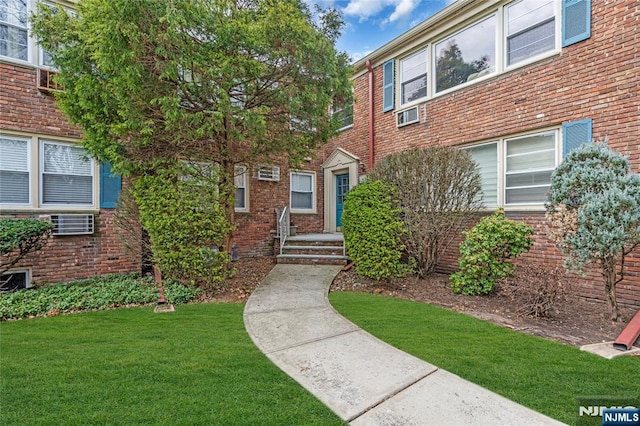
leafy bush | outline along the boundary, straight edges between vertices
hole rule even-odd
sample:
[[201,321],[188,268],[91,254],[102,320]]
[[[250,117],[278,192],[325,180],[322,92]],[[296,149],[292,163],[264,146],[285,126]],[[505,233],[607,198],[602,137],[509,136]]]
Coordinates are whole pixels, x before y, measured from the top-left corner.
[[588,143],[571,152],[552,174],[551,187],[547,204],[547,217],[550,225],[548,233],[567,257],[564,264],[567,269],[581,271],[588,264],[593,262],[600,264],[612,321],[618,320],[618,311],[616,298],[616,285],[624,279],[624,259],[640,242],[640,175],[632,173],[628,159],[600,143]]
[[415,261],[418,275],[423,278],[435,270],[440,256],[454,240],[462,227],[472,218],[479,208],[480,176],[476,165],[467,151],[448,147],[430,147],[425,149],[412,149],[386,157],[383,162],[377,164],[371,174],[371,178],[381,180],[394,188],[402,208],[402,219],[407,230],[403,237],[406,250]]
[[523,223],[506,219],[503,209],[499,209],[491,216],[483,218],[469,231],[463,232],[465,239],[460,245],[459,271],[450,276],[450,281],[454,292],[469,295],[489,294],[493,289],[496,281],[513,273],[514,265],[507,260],[516,258],[529,250],[533,242],[531,237],[533,230]]
[[[7,271],[21,259],[29,253],[40,250],[45,244],[51,233],[52,223],[33,219],[2,219],[0,222],[0,275]],[[2,289],[4,283],[0,280],[0,289]]]
[[[98,310],[125,306],[151,304],[158,300],[158,287],[151,277],[143,278],[136,274],[125,275],[107,275],[88,280],[78,281],[66,284],[49,285],[34,289],[23,289],[9,294],[0,294],[0,320],[16,319],[70,312],[89,310]],[[167,301],[174,304],[185,303],[192,300],[199,294],[200,290],[186,287],[174,280],[166,280],[163,285]]]
[[154,175],[145,175],[136,180],[133,192],[138,205],[141,222],[150,237],[153,261],[165,275],[186,283],[195,283],[206,286],[214,286],[224,280],[228,274],[229,257],[223,249],[223,243],[225,238],[234,227],[225,214],[224,205],[221,201],[225,196],[224,189],[218,186],[218,174],[212,164],[184,163],[178,166],[159,168]]
[[344,204],[344,211],[342,219],[345,244],[349,257],[355,262],[357,274],[378,280],[389,279],[405,275],[409,272],[409,267],[401,262],[404,247],[401,240],[405,230],[400,217],[401,210],[394,199],[392,188],[380,181],[368,180],[358,185],[347,194]]

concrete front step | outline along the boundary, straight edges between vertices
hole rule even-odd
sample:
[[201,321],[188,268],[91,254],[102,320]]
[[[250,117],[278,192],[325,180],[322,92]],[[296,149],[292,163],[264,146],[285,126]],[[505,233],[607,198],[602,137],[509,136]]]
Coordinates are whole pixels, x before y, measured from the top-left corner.
[[334,265],[344,265],[347,261],[347,256],[341,255],[332,255],[310,254],[282,254],[276,256],[278,264],[311,264]]

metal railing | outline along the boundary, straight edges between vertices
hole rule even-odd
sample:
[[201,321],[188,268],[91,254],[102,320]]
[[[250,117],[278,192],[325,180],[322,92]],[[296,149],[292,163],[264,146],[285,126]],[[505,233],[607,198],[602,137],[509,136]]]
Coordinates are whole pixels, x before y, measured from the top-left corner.
[[286,239],[289,235],[290,229],[289,230],[290,218],[290,214],[288,206],[285,206],[281,212],[277,208],[276,211],[278,223],[277,230],[277,235],[280,239],[280,254],[283,254],[283,249]]

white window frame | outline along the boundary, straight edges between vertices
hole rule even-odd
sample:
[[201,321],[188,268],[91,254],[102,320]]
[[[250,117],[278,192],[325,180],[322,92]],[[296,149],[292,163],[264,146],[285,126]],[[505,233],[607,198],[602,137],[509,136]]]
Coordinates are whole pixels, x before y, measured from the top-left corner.
[[[249,189],[248,168],[243,165],[236,165],[234,169],[234,188],[236,189],[240,188],[244,189],[242,207],[235,205],[234,207],[236,212],[249,212]],[[242,186],[237,185],[236,178],[242,178]],[[235,201],[238,202],[237,198]]]
[[91,175],[91,203],[85,204],[79,204],[67,203],[63,204],[49,203],[44,203],[44,187],[43,183],[44,167],[44,146],[48,144],[73,147],[78,147],[77,144],[47,139],[39,139],[39,167],[38,171],[39,187],[39,205],[44,208],[49,208],[49,209],[61,207],[76,210],[93,210],[97,204],[96,201],[98,192],[96,188],[97,181],[96,176],[96,162],[93,158],[89,157]]
[[[331,104],[330,109],[330,114],[333,120],[335,116],[339,114],[345,110],[349,106],[336,104]],[[353,127],[353,104],[351,104],[351,115],[345,117],[350,117],[350,122],[342,126],[338,130],[339,132],[349,129]]]
[[[289,204],[291,208],[291,213],[316,213],[316,197],[317,193],[316,184],[316,173],[312,171],[307,171],[298,170],[290,172],[290,182],[289,193],[290,197]],[[311,177],[311,200],[312,204],[311,208],[294,208],[292,200],[293,190],[293,179],[294,175],[303,175]]]
[[518,3],[526,0],[516,0],[506,4],[502,8],[502,13],[503,17],[502,28],[503,37],[500,41],[501,47],[503,52],[502,57],[502,65],[505,71],[507,71],[531,64],[532,63],[537,62],[547,57],[557,54],[561,51],[561,46],[562,30],[561,26],[562,22],[562,18],[561,1],[553,1],[554,13],[554,48],[522,60],[512,64],[508,64],[508,47],[507,38],[509,37],[508,30],[508,8]]
[[10,275],[24,273],[25,275],[25,289],[31,288],[33,286],[32,281],[32,277],[31,270],[22,268],[20,269],[11,269],[0,275],[0,283],[2,279],[2,276],[6,275]]
[[21,207],[28,207],[32,205],[33,199],[33,168],[31,164],[32,155],[31,154],[31,138],[24,137],[5,134],[0,134],[0,139],[21,141],[26,143],[27,167],[26,173],[28,173],[28,181],[29,185],[28,192],[28,203],[18,203],[14,202],[8,203],[0,203],[0,207],[16,206]]
[[20,64],[29,63],[33,62],[32,54],[33,56],[33,45],[34,43],[32,38],[30,35],[31,28],[29,23],[28,18],[31,12],[31,0],[26,0],[26,8],[25,12],[27,19],[26,26],[22,27],[2,21],[2,25],[5,25],[10,28],[17,28],[26,32],[27,48],[26,59],[18,58],[6,55],[0,55],[0,59],[5,60],[11,62],[22,63]]
[[[562,146],[561,133],[559,128],[553,127],[519,134],[511,135],[500,138],[460,147],[460,149],[468,149],[493,144],[497,144],[497,154],[496,163],[498,180],[497,185],[497,205],[486,204],[482,207],[488,210],[494,210],[500,206],[506,210],[519,211],[525,210],[530,211],[544,211],[544,200],[539,202],[511,203],[506,203],[507,183],[507,145],[509,141],[545,135],[553,135],[554,139],[554,167],[543,167],[525,170],[528,172],[552,172],[558,165],[561,160],[562,150]],[[530,187],[541,187],[549,185],[533,185]],[[524,171],[519,169],[518,174]],[[525,188],[525,186],[521,186],[516,188]],[[511,174],[515,174],[512,170]]]
[[[422,46],[422,47],[400,58],[398,62],[398,73],[396,74],[397,90],[396,96],[398,101],[397,104],[399,108],[404,109],[410,106],[424,101],[429,98],[431,82],[429,78],[430,72],[430,50],[429,46]],[[426,90],[425,96],[406,102],[403,99],[403,85],[411,81],[417,81],[423,74],[420,75],[406,82],[403,79],[404,69],[406,61],[419,55],[424,55],[425,63],[424,75],[426,80]]]
[[[433,97],[452,92],[492,77],[496,75],[500,68],[499,64],[502,56],[500,43],[501,25],[502,18],[498,11],[493,10],[489,13],[481,16],[470,23],[462,27],[451,33],[446,34],[435,41],[432,45],[433,55],[430,64],[433,70],[431,73],[430,86],[433,90],[427,93],[433,93]],[[491,18],[495,18],[494,51],[494,65],[478,73],[477,77],[449,88],[438,91],[437,84],[437,62],[438,58],[437,45],[456,36]]]
[[[395,100],[394,104],[400,110],[404,110],[428,100],[433,99],[482,82],[518,68],[523,67],[560,53],[562,49],[562,1],[554,0],[554,48],[507,66],[507,8],[521,0],[516,0],[508,3],[483,9],[479,9],[477,14],[468,20],[460,23],[451,25],[440,32],[431,34],[424,34],[422,43],[402,54],[396,61],[396,71],[393,82]],[[436,93],[435,89],[436,81],[436,45],[456,34],[461,33],[493,15],[496,17],[495,63],[493,69],[489,72],[469,81]],[[421,52],[425,53],[427,60],[426,68],[427,78],[426,96],[403,104],[402,83],[402,72],[403,62]]]
[[[526,173],[538,173],[542,172],[551,174],[558,164],[559,145],[558,130],[552,130],[554,131],[537,132],[519,136],[506,138],[503,141],[503,157],[504,171],[501,176],[503,180],[504,191],[503,189],[504,206],[533,205],[543,205],[545,200],[538,202],[523,202],[519,203],[515,202],[507,203],[507,191],[510,189],[522,189],[537,188],[550,187],[550,184],[540,185],[542,184],[528,185],[524,185],[509,187],[507,185],[507,176]],[[522,169],[515,171],[507,171],[509,158],[507,154],[507,146],[510,141],[516,141],[536,136],[553,136],[554,140],[553,151],[553,165],[551,166]],[[551,150],[547,149],[545,150],[531,151],[525,155],[528,155],[545,152]],[[516,156],[521,156],[526,154],[519,154]]]

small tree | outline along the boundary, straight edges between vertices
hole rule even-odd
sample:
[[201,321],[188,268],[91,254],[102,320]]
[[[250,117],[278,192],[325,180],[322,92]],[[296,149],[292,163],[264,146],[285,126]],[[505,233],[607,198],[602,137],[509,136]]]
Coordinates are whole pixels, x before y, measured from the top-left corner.
[[389,279],[405,275],[409,270],[408,266],[401,263],[402,254],[404,247],[401,240],[405,230],[400,217],[401,210],[394,196],[393,188],[380,181],[367,180],[357,186],[347,194],[344,203],[344,211],[342,219],[345,244],[349,257],[355,262],[357,274],[378,280]]
[[499,279],[512,275],[515,267],[509,260],[515,259],[529,250],[533,242],[531,237],[533,230],[523,223],[506,219],[503,209],[499,209],[491,216],[484,218],[469,231],[463,232],[465,239],[460,245],[459,271],[450,276],[451,285],[455,293],[471,295],[490,294]]
[[[222,208],[217,211],[228,224],[217,229],[224,232],[221,247],[230,252],[234,218],[234,176],[237,165],[287,160],[294,165],[310,155],[333,135],[340,124],[327,113],[332,102],[351,102],[351,71],[347,54],[334,48],[343,22],[337,10],[320,11],[315,16],[303,0],[134,0],[83,0],[77,4],[77,15],[43,5],[31,19],[33,33],[52,56],[58,71],[56,81],[66,89],[55,96],[58,105],[74,124],[80,125],[84,132],[82,143],[92,157],[112,162],[113,170],[129,175],[133,181],[141,176],[151,176],[160,168],[180,160],[218,164],[217,199]],[[153,199],[143,200],[148,193],[140,192],[136,195],[142,219],[161,212],[143,210],[154,203]],[[181,233],[199,232],[194,222],[183,221]],[[172,238],[155,238],[154,248]]]
[[546,206],[549,226],[549,234],[566,256],[565,265],[567,269],[581,271],[588,264],[594,262],[599,263],[609,306],[611,320],[618,321],[618,311],[615,286],[624,279],[624,259],[640,242],[640,175],[631,172],[628,159],[610,149],[603,143],[585,144],[569,154],[552,175],[551,188]]
[[468,151],[445,147],[432,147],[424,149],[413,149],[387,157],[375,167],[371,174],[371,178],[381,180],[394,188],[402,206],[402,218],[407,230],[403,238],[407,252],[415,260],[418,275],[423,278],[435,270],[440,255],[451,243],[464,224],[468,223],[481,206],[477,196],[480,191],[480,175]]
[[[34,252],[41,250],[49,237],[53,227],[51,223],[32,219],[2,219],[0,222],[0,275],[2,275],[15,265],[28,254]],[[0,279],[0,291],[3,289],[5,282]]]

